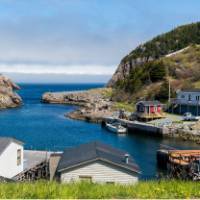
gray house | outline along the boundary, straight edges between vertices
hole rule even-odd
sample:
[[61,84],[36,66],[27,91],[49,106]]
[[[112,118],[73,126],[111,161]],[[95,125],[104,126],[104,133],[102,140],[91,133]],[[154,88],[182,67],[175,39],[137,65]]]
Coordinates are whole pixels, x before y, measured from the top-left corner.
[[177,94],[176,98],[171,100],[173,110],[171,110],[171,112],[179,114],[184,114],[186,112],[190,112],[194,115],[199,116],[200,114],[200,89],[186,89],[188,90],[183,90],[177,91]]
[[56,171],[57,177],[61,183],[68,183],[72,181],[76,181],[85,180],[90,181],[96,183],[111,183],[128,184],[132,184],[138,182],[138,176],[140,172],[138,166],[134,162],[131,156],[125,152],[99,142],[93,142],[84,144],[74,148],[69,148],[64,151],[58,163]]

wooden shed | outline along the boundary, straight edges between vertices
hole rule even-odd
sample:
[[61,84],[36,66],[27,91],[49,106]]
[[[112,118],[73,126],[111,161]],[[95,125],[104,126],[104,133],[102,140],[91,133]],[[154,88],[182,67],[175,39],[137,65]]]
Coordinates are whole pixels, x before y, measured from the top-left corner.
[[71,148],[66,149],[62,155],[57,168],[57,175],[61,183],[65,183],[84,180],[96,183],[104,183],[133,184],[138,181],[138,177],[140,172],[138,166],[134,162],[131,156],[125,152],[120,150],[104,144],[100,142],[90,142],[92,143],[83,144],[77,147]]
[[150,120],[164,118],[165,116],[164,111],[163,113],[163,108],[162,104],[158,101],[138,101],[140,102],[136,103],[136,113],[135,113],[138,119],[145,120]]

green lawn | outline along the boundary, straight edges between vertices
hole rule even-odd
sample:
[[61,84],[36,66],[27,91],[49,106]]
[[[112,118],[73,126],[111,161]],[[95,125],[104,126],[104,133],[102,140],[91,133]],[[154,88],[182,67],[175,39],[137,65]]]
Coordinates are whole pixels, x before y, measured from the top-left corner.
[[47,198],[92,198],[96,199],[97,198],[200,198],[200,183],[196,182],[170,181],[144,181],[132,186],[127,186],[113,185],[109,184],[105,185],[92,184],[88,183],[60,184],[55,182],[51,182],[39,181],[41,182],[29,183],[4,183],[0,184],[0,198],[38,198],[42,199]]

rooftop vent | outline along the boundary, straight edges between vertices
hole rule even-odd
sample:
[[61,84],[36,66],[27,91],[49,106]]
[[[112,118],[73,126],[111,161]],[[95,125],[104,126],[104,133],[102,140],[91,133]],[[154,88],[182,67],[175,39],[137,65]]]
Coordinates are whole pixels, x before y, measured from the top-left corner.
[[129,159],[130,155],[127,153],[124,155],[126,164],[130,163],[129,162]]

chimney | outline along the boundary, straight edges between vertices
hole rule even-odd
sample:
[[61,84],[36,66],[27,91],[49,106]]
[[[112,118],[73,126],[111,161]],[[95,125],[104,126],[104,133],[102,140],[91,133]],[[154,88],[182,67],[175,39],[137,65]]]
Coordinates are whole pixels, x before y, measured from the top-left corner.
[[130,155],[127,153],[124,155],[126,164],[130,163],[129,162],[129,159]]

